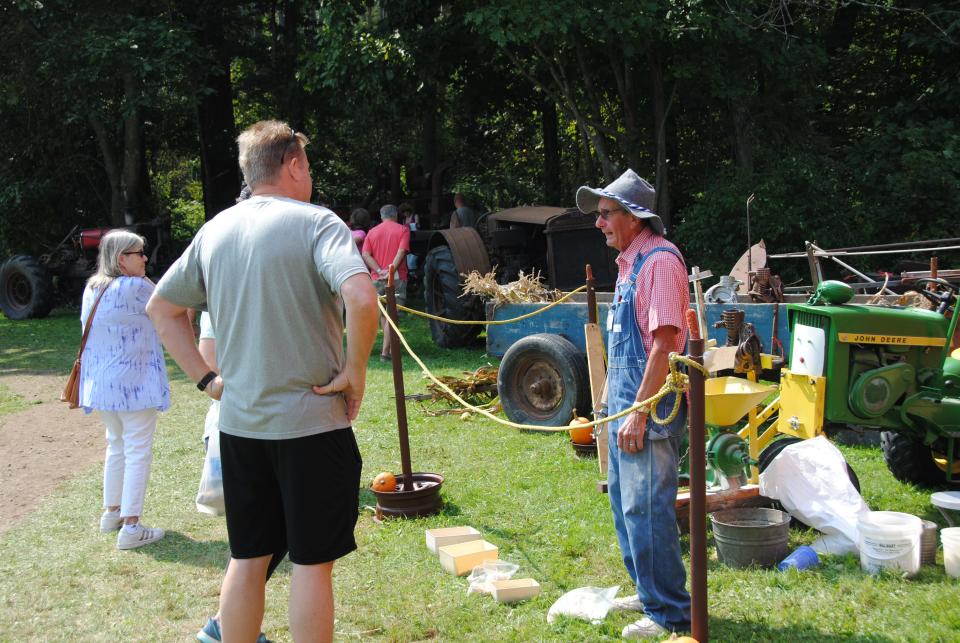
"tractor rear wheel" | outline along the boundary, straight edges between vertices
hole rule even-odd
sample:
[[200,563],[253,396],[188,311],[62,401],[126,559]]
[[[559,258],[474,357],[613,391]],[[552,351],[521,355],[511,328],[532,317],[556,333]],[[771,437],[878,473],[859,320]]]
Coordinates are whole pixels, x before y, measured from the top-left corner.
[[883,431],[881,435],[881,445],[887,466],[895,478],[903,482],[926,486],[932,486],[945,482],[945,468],[938,466],[933,450],[928,446],[908,435],[890,431]]
[[[426,311],[431,314],[449,319],[464,320],[483,320],[483,305],[479,297],[475,295],[461,297],[463,281],[458,272],[450,246],[442,245],[430,250],[425,260],[424,277],[424,296]],[[477,324],[462,325],[430,320],[431,335],[437,345],[444,348],[452,348],[468,346],[479,333],[481,326]]]
[[21,320],[29,318],[42,318],[48,315],[53,305],[53,285],[51,277],[46,267],[33,257],[26,255],[14,255],[0,266],[0,309],[10,320]]
[[512,422],[545,426],[565,426],[573,418],[574,410],[581,415],[588,415],[592,408],[586,359],[570,341],[559,335],[542,333],[529,336],[515,342],[505,353],[498,372],[497,387],[504,413]]

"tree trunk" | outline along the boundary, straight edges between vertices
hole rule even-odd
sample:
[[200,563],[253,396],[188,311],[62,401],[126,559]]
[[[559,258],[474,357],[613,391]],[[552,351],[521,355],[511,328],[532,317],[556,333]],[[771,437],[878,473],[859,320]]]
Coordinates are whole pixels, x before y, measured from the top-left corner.
[[139,84],[132,73],[124,72],[123,80],[125,107],[122,180],[124,199],[124,214],[129,213],[132,218],[128,223],[150,219],[149,204],[143,179],[145,167],[142,114],[138,104],[141,98]]
[[637,90],[637,73],[631,61],[623,58],[620,51],[610,48],[608,52],[609,61],[616,85],[623,113],[622,121],[624,130],[623,136],[619,136],[621,148],[624,152],[628,167],[636,171],[641,168],[644,148],[639,105]]
[[424,87],[424,99],[421,103],[423,107],[420,115],[421,133],[421,148],[424,170],[428,173],[434,172],[439,160],[438,138],[436,113],[437,109],[437,95],[436,86],[427,83]]
[[[605,136],[598,126],[603,123],[603,116],[600,109],[601,95],[596,89],[591,66],[587,63],[582,39],[575,36],[574,43],[578,64],[580,69],[583,86],[589,105],[589,111],[596,126],[591,127],[586,118],[576,118],[578,125],[590,139],[601,165],[606,183],[613,182],[617,175],[616,169],[610,158],[607,148],[607,141]],[[571,107],[575,107],[573,96],[569,96]]]
[[742,96],[729,100],[729,107],[733,122],[735,158],[737,173],[746,176],[753,174],[753,119],[749,97]]
[[295,130],[303,130],[305,125],[304,107],[306,102],[303,98],[302,88],[296,77],[296,72],[299,67],[299,28],[301,19],[300,4],[297,0],[284,0],[283,7],[282,44],[278,49],[282,54],[277,70],[284,82],[280,90],[281,106],[281,112]]
[[114,144],[102,120],[98,115],[90,114],[88,119],[96,136],[103,160],[104,167],[111,189],[110,225],[117,227],[124,225],[124,211],[126,204],[123,192],[121,170]]
[[651,81],[653,114],[656,137],[656,172],[655,187],[657,198],[657,213],[663,222],[665,228],[669,229],[671,221],[671,201],[669,191],[669,172],[667,158],[666,123],[668,108],[664,85],[662,60],[659,52],[648,48],[647,53]]
[[541,112],[541,121],[543,144],[543,184],[544,204],[559,205],[564,202],[561,195],[560,172],[560,151],[558,137],[558,118],[555,104],[551,99],[547,98],[542,101]]
[[205,218],[209,220],[218,213],[234,204],[240,185],[235,139],[236,133],[232,102],[232,89],[229,72],[229,58],[225,51],[225,44],[222,24],[219,18],[211,12],[203,17],[202,42],[214,51],[218,58],[218,68],[210,69],[202,85],[206,91],[199,96],[197,108],[199,132],[202,179],[203,183]]

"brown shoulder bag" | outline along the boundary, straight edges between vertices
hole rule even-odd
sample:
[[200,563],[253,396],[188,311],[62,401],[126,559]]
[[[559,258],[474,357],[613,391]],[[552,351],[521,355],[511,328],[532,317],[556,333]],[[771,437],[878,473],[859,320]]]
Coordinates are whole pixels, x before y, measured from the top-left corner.
[[81,359],[96,310],[102,298],[110,284],[106,284],[101,291],[96,300],[94,305],[91,310],[85,326],[77,356],[65,386],[60,396],[60,401],[68,403],[70,409],[79,408],[79,390],[81,366]]

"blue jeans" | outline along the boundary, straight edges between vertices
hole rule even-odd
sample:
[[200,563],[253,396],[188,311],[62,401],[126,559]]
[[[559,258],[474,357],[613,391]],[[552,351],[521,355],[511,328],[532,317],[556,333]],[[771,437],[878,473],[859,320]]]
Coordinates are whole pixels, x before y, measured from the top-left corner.
[[638,597],[644,605],[646,615],[669,631],[690,631],[690,598],[684,586],[686,576],[680,551],[675,513],[680,437],[669,437],[661,439],[645,439],[643,449],[633,454],[620,452],[615,435],[609,435],[608,489],[615,529],[625,566],[637,589]]

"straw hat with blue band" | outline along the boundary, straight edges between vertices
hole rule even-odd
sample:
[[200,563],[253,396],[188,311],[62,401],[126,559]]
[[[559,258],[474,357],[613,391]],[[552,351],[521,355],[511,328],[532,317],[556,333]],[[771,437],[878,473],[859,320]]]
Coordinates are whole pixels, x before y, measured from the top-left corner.
[[597,211],[600,198],[606,198],[616,201],[628,212],[637,218],[647,220],[654,232],[660,235],[665,235],[665,229],[661,219],[655,212],[656,202],[656,192],[652,185],[638,175],[632,170],[628,169],[617,179],[604,188],[593,188],[586,186],[580,187],[575,195],[578,208],[583,212],[588,214]]

